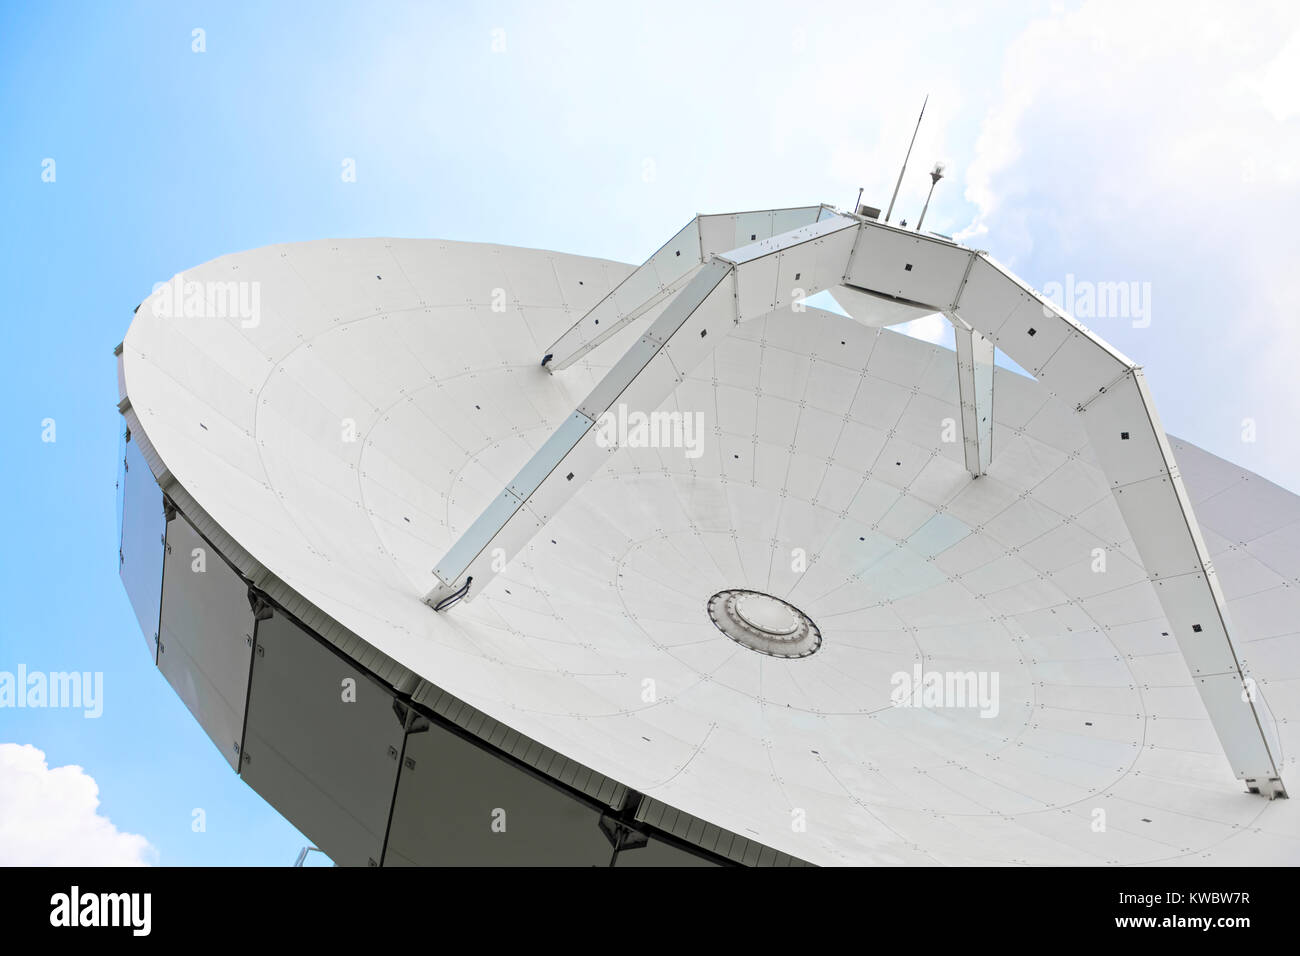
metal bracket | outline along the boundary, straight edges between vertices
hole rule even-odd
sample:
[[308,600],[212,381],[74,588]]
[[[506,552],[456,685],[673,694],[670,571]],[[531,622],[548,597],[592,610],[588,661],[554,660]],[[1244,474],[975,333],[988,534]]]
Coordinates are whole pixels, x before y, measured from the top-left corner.
[[636,791],[628,790],[620,808],[602,813],[598,821],[599,828],[609,842],[613,850],[609,866],[613,866],[620,851],[645,847],[648,843],[649,837],[635,818],[643,796]]
[[275,612],[273,606],[262,593],[249,586],[247,595],[250,608],[256,621],[269,620]]
[[1245,782],[1250,793],[1266,796],[1270,800],[1280,798],[1287,799],[1288,795],[1279,776],[1267,778],[1246,778]]

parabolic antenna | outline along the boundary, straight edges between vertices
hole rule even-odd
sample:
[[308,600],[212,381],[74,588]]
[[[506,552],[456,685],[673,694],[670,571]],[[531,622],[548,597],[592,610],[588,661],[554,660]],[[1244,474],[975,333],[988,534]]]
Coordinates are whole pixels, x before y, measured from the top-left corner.
[[[641,266],[528,249],[426,240],[331,240],[274,246],[223,257],[178,276],[141,304],[119,351],[121,406],[127,428],[122,573],[157,664],[235,770],[338,863],[1139,864],[1143,862],[1300,863],[1300,813],[1281,795],[1295,778],[1300,692],[1300,497],[1163,432],[1141,370],[984,254],[943,239],[815,206],[695,218]],[[882,328],[939,311],[954,323],[957,353]],[[828,289],[851,318],[806,306],[805,297]],[[1035,378],[993,367],[1000,348]]]

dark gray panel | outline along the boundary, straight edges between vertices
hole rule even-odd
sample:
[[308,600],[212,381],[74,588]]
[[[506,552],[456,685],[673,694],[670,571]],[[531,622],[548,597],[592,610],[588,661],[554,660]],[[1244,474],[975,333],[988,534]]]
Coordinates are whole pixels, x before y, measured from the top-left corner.
[[[340,866],[378,864],[382,854],[382,845],[394,789],[404,730],[390,693],[279,612],[258,622],[241,777]],[[355,701],[344,701],[343,681],[355,681]]]
[[652,837],[644,847],[620,851],[615,864],[618,867],[689,867],[704,866],[711,867],[719,864],[676,847]]
[[119,573],[149,650],[151,659],[155,659],[162,585],[165,525],[163,495],[135,442],[126,441],[121,494],[122,517]]
[[[600,813],[500,758],[434,725],[427,731],[409,734],[384,865],[497,865],[608,866],[613,848],[598,827]],[[493,830],[494,820],[504,819],[504,832]]]
[[181,515],[168,522],[158,667],[229,763],[236,771],[242,736],[254,621],[247,595],[247,587]]

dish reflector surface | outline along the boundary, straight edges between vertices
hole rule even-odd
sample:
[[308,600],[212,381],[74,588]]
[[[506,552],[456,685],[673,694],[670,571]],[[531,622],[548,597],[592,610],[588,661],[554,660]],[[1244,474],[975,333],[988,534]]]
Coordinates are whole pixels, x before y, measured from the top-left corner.
[[[275,246],[221,258],[182,275],[185,282],[258,282],[260,315],[225,319],[158,316],[145,300],[124,342],[124,377],[135,415],[172,476],[258,563],[380,652],[525,735],[676,808],[814,863],[995,863],[1298,862],[1300,823],[1292,803],[1242,795],[1078,418],[1032,380],[996,369],[995,452],[986,475],[973,481],[949,423],[961,415],[954,353],[815,309],[745,322],[678,386],[662,409],[698,423],[699,444],[625,446],[474,602],[439,615],[419,600],[435,583],[432,568],[638,336],[655,310],[561,373],[538,367],[542,351],[632,270],[615,262],[506,247],[419,240],[335,240]],[[1260,691],[1269,734],[1293,780],[1300,691],[1295,619],[1300,619],[1300,499],[1191,445],[1174,446]],[[797,608],[821,632],[818,653],[788,661],[738,647],[703,612],[713,594],[739,589],[771,594]],[[736,600],[738,617],[781,638],[792,620],[783,603]],[[932,676],[972,689],[963,706],[898,692]]]

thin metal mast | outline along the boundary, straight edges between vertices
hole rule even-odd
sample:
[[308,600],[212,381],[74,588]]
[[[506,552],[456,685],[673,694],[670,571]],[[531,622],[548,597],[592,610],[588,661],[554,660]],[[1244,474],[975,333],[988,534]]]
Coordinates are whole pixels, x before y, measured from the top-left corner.
[[906,168],[924,112],[925,107],[928,102],[928,93],[924,101],[911,141],[909,145],[899,177],[885,217],[885,223],[889,222],[892,212]]

